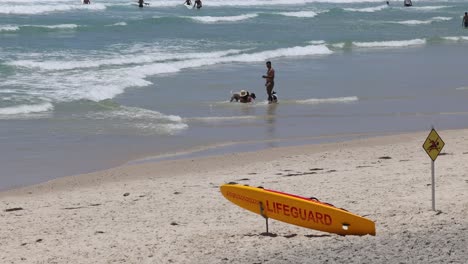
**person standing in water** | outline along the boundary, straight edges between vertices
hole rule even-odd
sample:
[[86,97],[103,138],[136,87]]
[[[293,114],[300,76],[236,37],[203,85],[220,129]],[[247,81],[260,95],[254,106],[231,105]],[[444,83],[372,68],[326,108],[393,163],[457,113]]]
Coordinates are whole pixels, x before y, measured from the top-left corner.
[[409,7],[413,5],[411,0],[405,0],[404,2],[404,6],[407,7]]
[[138,0],[139,7],[142,8],[144,5],[144,0]]
[[266,64],[267,70],[266,75],[264,75],[261,77],[266,79],[266,81],[265,85],[268,98],[268,102],[271,103],[273,102],[272,92],[273,92],[274,85],[275,71],[272,67],[271,65],[271,61],[267,61]]
[[91,1],[89,0],[83,0],[83,4],[91,4]]
[[466,28],[468,28],[468,12],[465,12],[465,16],[464,14],[462,25]]
[[194,4],[194,8],[195,7],[198,9],[202,8],[202,1],[200,0],[195,0]]

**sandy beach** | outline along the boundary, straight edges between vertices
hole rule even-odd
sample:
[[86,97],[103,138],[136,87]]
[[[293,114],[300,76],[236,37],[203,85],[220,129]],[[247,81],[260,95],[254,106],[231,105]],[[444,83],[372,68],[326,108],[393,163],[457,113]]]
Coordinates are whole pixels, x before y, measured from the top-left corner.
[[[90,174],[67,177],[37,185],[0,193],[0,263],[465,263],[468,258],[468,142],[468,130],[438,131],[446,144],[436,163],[436,211],[431,210],[431,172],[430,159],[421,147],[429,132],[425,132],[356,140],[348,142],[279,148],[213,157],[142,164],[119,167]],[[220,193],[219,186],[228,182],[235,182],[268,188],[304,196],[313,196],[375,221],[376,225],[376,236],[341,236],[298,227],[270,219],[270,235],[265,235],[264,219],[229,202]]]

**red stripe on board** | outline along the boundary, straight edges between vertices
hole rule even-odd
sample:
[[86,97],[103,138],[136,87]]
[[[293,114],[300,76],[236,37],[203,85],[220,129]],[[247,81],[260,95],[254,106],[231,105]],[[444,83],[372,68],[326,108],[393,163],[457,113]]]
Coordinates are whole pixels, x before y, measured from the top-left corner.
[[300,196],[291,194],[278,191],[267,189],[263,189],[263,190],[278,194],[280,194],[292,197],[313,202],[327,206],[335,208],[346,211],[347,210],[341,209],[343,208],[338,208],[327,203],[322,202],[305,197]]

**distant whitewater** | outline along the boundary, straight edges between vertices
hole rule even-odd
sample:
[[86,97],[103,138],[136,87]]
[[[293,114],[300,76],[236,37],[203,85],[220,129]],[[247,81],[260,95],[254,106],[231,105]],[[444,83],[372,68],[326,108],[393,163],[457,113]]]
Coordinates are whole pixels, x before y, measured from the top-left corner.
[[0,14],[15,15],[32,15],[52,13],[61,12],[67,12],[75,10],[88,10],[97,11],[106,9],[106,5],[98,3],[94,3],[91,5],[83,5],[75,1],[73,4],[68,4],[57,2],[52,1],[44,2],[42,5],[37,3],[41,1],[26,1],[18,3],[17,1],[6,1],[5,5],[0,5]]
[[231,16],[216,17],[208,16],[188,17],[196,21],[198,21],[203,23],[207,23],[226,22],[235,22],[249,19],[254,18],[258,16],[257,14],[243,14],[245,15]]
[[353,42],[352,44],[357,47],[364,48],[389,48],[402,47],[419,46],[427,44],[425,39],[414,39],[412,40],[392,41],[385,41],[365,42]]

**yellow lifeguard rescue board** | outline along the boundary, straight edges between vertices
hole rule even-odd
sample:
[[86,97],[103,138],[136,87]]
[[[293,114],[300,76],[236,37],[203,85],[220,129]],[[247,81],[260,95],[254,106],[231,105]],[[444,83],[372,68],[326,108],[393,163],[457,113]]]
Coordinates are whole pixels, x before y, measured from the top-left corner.
[[220,187],[221,192],[226,199],[239,206],[245,209],[268,218],[270,218],[298,226],[341,235],[375,235],[375,223],[368,219],[351,213],[343,209],[338,208],[326,203],[320,202],[316,200],[277,191],[237,184],[225,184]]

